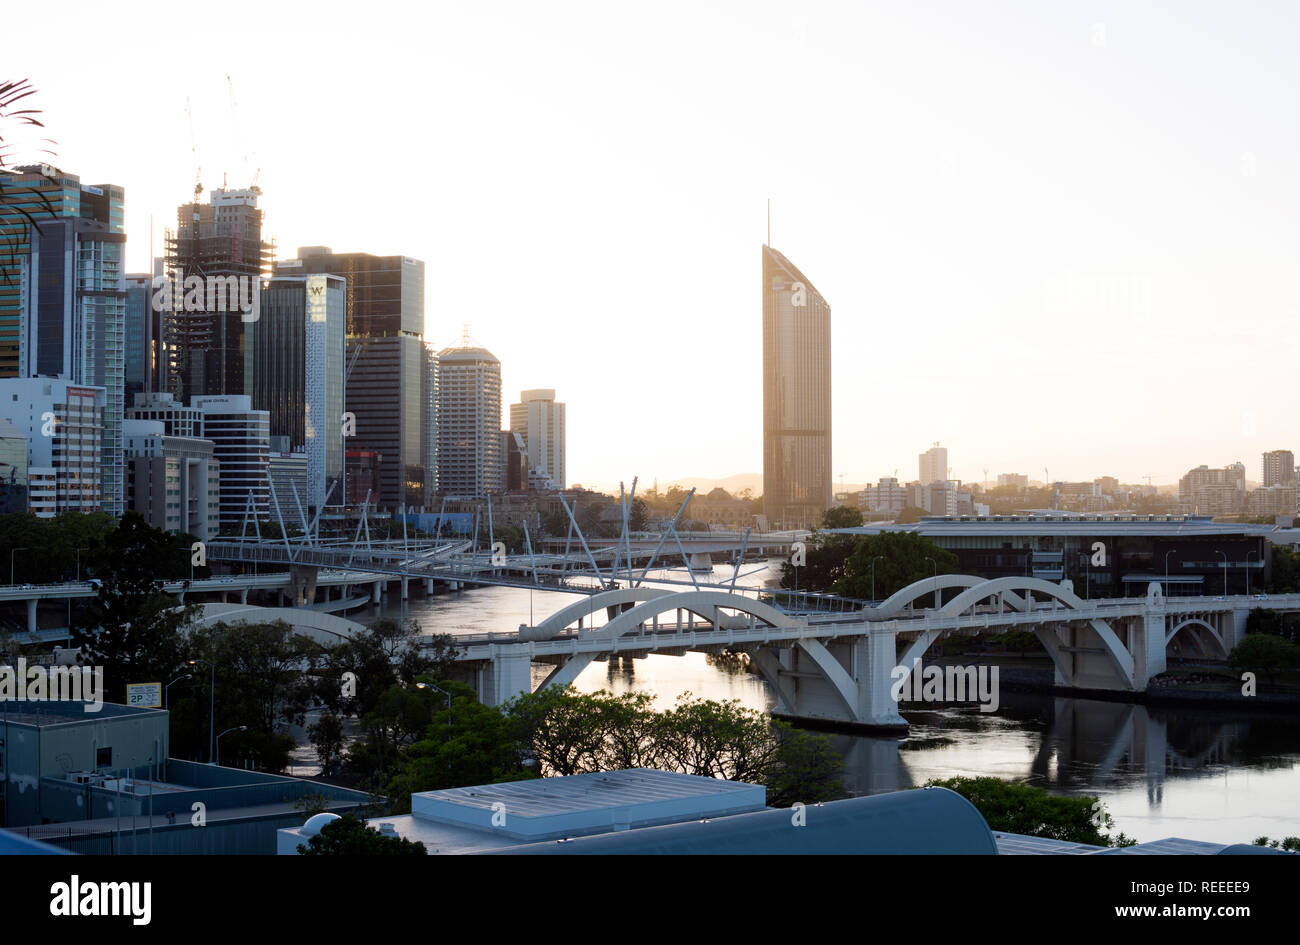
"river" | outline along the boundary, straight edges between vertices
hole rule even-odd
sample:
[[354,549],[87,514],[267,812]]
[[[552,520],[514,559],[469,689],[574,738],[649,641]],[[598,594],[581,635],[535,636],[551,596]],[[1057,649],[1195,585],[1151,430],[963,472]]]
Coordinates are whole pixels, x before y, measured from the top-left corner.
[[[912,728],[906,737],[829,734],[830,742],[845,761],[844,784],[851,794],[879,793],[923,784],[931,778],[989,775],[1041,785],[1056,793],[1098,795],[1121,831],[1140,842],[1175,837],[1221,842],[1248,842],[1259,836],[1300,836],[1300,725],[1296,717],[1214,709],[1165,708],[1003,690],[997,712],[983,713],[975,706],[938,707],[928,711],[903,711]],[[753,673],[694,652],[681,657],[654,655],[644,659],[596,662],[575,683],[578,690],[646,691],[666,708],[684,691],[710,699],[738,699],[745,706],[768,711],[776,702],[765,681]],[[351,618],[367,623],[381,616],[416,620],[425,632],[455,634],[513,630],[523,623],[533,623],[577,599],[574,595],[490,586],[402,602],[393,594],[382,605],[351,612]],[[758,587],[771,581],[774,572],[760,563],[745,566],[738,583]],[[731,566],[715,568],[712,581],[731,580]],[[683,581],[685,573],[677,570],[670,577]]]

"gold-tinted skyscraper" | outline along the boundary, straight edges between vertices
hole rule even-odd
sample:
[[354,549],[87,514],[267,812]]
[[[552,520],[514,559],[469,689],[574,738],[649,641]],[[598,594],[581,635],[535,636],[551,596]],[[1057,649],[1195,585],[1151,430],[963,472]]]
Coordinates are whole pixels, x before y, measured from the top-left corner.
[[763,245],[763,268],[764,511],[770,526],[805,527],[818,523],[823,512],[833,504],[831,465],[831,307],[811,283],[788,259],[769,246]]

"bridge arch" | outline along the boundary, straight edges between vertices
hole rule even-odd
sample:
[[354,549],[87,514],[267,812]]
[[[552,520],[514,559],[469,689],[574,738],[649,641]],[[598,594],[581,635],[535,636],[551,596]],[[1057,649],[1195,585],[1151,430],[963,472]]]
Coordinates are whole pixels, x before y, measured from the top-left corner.
[[520,627],[519,638],[524,641],[538,641],[550,639],[581,619],[592,615],[607,607],[643,602],[674,593],[668,589],[638,586],[607,590],[586,597],[565,607],[531,627]]
[[[680,610],[689,612],[712,622],[716,627],[725,628],[734,619],[744,620],[746,615],[773,627],[795,627],[798,621],[778,609],[760,601],[721,591],[677,591],[640,587],[621,589],[594,595],[553,615],[549,634],[553,635],[582,615],[604,606],[641,601],[602,626],[582,633],[586,638],[612,642],[662,613]],[[576,653],[548,675],[539,688],[570,685],[594,659],[594,653]],[[775,666],[764,665],[760,671],[766,670],[775,674]],[[723,610],[737,611],[744,616],[724,614]],[[543,621],[536,629],[540,631],[547,622]]]
[[1182,620],[1167,633],[1165,641],[1166,648],[1172,644],[1176,636],[1183,630],[1187,629],[1198,647],[1208,656],[1215,656],[1210,652],[1211,647],[1207,645],[1207,638],[1218,651],[1218,658],[1226,659],[1229,651],[1217,628],[1203,618],[1193,616]]
[[[1068,619],[1068,610],[1090,606],[1069,589],[1042,579],[1020,576],[1010,576],[989,580],[981,580],[969,586],[941,608],[939,614],[948,617],[960,616],[985,599],[998,595],[1015,610],[1029,612],[1029,593],[1040,593],[1064,604],[1063,619]],[[1088,624],[1097,636],[1120,679],[1132,684],[1134,668],[1133,657],[1124,644],[1104,620],[1088,619]],[[1046,649],[1063,678],[1069,678],[1068,656],[1054,630],[1044,625],[1034,627],[1034,633]],[[941,630],[929,630],[920,634],[907,649],[899,664],[905,666],[920,658],[941,634]]]
[[953,588],[969,588],[986,582],[986,579],[970,575],[958,574],[945,574],[918,580],[897,591],[877,606],[865,612],[870,618],[882,620],[889,619],[900,613],[909,605],[935,592]]
[[631,631],[662,613],[677,610],[687,611],[708,620],[721,629],[726,629],[729,615],[721,613],[723,609],[738,611],[740,615],[752,617],[770,626],[788,628],[798,625],[797,619],[766,603],[723,591],[696,591],[674,592],[670,591],[645,601],[625,611],[598,629],[591,631],[597,638],[611,640]]

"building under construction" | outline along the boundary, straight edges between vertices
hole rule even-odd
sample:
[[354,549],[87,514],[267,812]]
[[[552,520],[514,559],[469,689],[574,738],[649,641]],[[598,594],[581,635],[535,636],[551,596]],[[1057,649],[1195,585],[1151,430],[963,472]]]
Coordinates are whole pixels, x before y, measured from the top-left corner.
[[241,395],[248,393],[245,383],[244,333],[247,322],[255,319],[262,277],[270,274],[275,244],[262,240],[263,213],[256,206],[261,189],[255,185],[247,189],[210,191],[207,205],[195,202],[178,207],[178,228],[165,234],[166,270],[173,280],[171,303],[163,317],[169,390],[186,404],[196,395]]

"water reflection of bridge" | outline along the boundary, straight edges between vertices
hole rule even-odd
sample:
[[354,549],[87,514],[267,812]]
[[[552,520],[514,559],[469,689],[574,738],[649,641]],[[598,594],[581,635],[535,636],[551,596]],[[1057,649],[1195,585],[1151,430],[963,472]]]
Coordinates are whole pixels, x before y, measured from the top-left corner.
[[[931,777],[917,770],[931,770],[940,757],[950,764],[953,739],[961,757],[979,755],[982,767],[952,774],[990,773],[1064,792],[1089,792],[1143,785],[1151,807],[1162,805],[1167,780],[1214,777],[1241,761],[1252,726],[1251,720],[1223,717],[1220,711],[1207,709],[1175,710],[1138,704],[1022,693],[1003,695],[1003,722],[995,732],[977,711],[949,707],[930,716],[912,715],[926,727],[914,744],[881,736],[831,735],[832,742],[845,761],[845,786],[854,793],[873,793],[921,785]],[[1007,756],[990,743],[1006,737],[1005,721],[1022,723],[1031,748],[1021,762]],[[1300,737],[1293,737],[1289,750],[1300,750]]]

